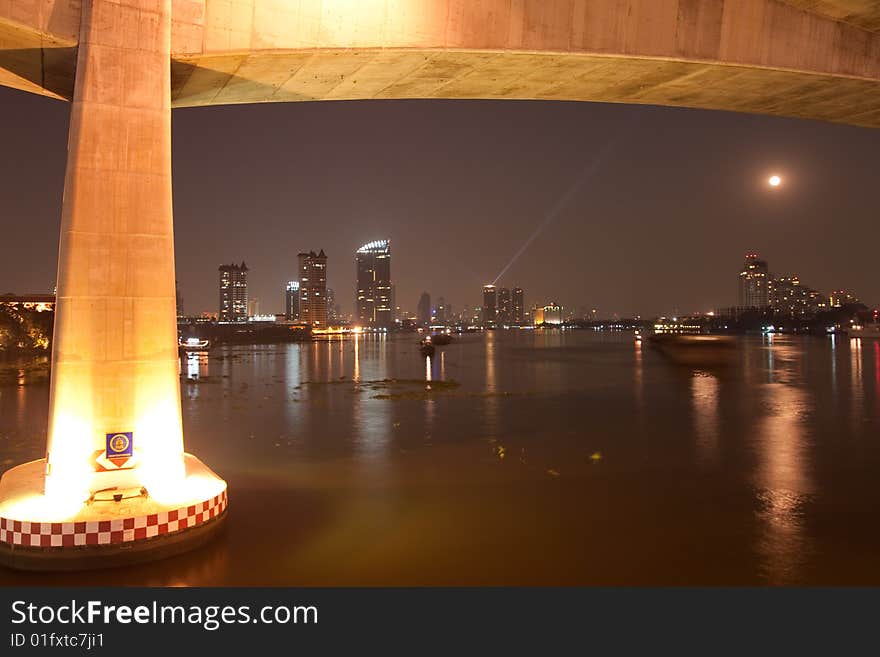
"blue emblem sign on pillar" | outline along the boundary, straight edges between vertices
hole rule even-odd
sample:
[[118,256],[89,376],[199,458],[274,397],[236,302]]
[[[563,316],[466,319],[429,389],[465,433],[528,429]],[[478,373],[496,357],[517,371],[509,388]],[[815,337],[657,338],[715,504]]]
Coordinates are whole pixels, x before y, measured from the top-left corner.
[[108,460],[120,467],[133,456],[133,432],[121,432],[117,433],[106,433],[106,455]]

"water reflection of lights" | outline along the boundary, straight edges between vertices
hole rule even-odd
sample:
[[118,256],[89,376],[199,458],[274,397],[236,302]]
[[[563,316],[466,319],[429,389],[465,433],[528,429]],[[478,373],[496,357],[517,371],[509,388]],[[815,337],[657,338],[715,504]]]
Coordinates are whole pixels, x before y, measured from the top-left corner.
[[496,340],[494,331],[486,331],[485,366],[486,384],[485,409],[486,431],[489,436],[497,435],[498,426],[498,400],[495,394],[497,390],[496,368]]
[[636,415],[640,428],[644,428],[645,419],[644,404],[644,383],[643,360],[643,349],[641,341],[634,341],[634,391],[636,410]]
[[[426,436],[429,440],[431,438],[435,413],[436,400],[428,397],[425,401]],[[430,391],[432,388],[431,383],[433,380],[432,369],[435,358],[432,356],[425,357],[426,369],[426,390]]]
[[864,390],[863,383],[862,358],[862,342],[861,338],[855,338],[850,341],[850,389],[852,397],[852,405],[850,418],[856,431],[861,423],[863,409]]
[[758,515],[762,523],[762,531],[757,543],[757,550],[762,560],[762,568],[766,577],[772,583],[779,584],[798,582],[801,567],[808,557],[808,547],[803,524],[803,507],[811,497],[813,485],[809,475],[808,446],[804,428],[804,418],[809,406],[809,400],[805,391],[794,386],[776,383],[763,386],[767,413],[758,428],[756,445],[758,460],[756,472]]
[[691,395],[694,419],[697,452],[700,460],[707,464],[716,461],[719,437],[719,398],[720,382],[716,376],[702,373],[691,378]]
[[354,356],[353,375],[353,379],[356,383],[360,381],[360,356],[359,349],[360,337],[355,335],[354,342]]
[[[357,450],[364,456],[370,457],[369,466],[377,475],[385,471],[383,467],[376,471],[377,464],[384,464],[392,427],[391,413],[393,405],[384,400],[376,400],[365,394],[355,394],[354,399],[354,438]],[[369,381],[382,380],[390,377],[387,339],[385,334],[365,332],[354,338],[354,353],[353,376],[355,382],[363,380]]]

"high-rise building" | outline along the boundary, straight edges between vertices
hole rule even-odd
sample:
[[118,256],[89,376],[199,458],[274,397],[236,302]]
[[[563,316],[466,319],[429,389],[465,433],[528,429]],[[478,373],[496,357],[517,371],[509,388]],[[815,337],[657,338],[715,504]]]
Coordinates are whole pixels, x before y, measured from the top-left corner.
[[759,259],[757,254],[746,254],[746,260],[742,270],[739,274],[738,281],[738,306],[742,308],[764,308],[769,306],[770,292],[772,285],[768,270],[767,262]]
[[513,325],[523,325],[525,318],[524,295],[523,288],[515,287],[512,291]]
[[770,292],[769,304],[774,313],[792,317],[809,317],[815,315],[824,304],[825,300],[820,292],[802,284],[797,276],[777,278],[773,280]]
[[326,280],[327,257],[322,248],[317,254],[313,251],[298,254],[298,261],[300,281],[300,320],[315,328],[326,329],[328,322],[327,293]]
[[432,314],[431,299],[429,293],[423,292],[420,297],[417,306],[417,319],[420,324],[426,326],[430,325]]
[[176,311],[177,317],[184,317],[184,311],[183,298],[180,290],[179,281],[175,280]]
[[393,324],[393,315],[391,273],[391,253],[390,240],[385,239],[371,242],[360,247],[356,253],[356,270],[357,276],[356,309],[358,322],[362,325],[378,328],[390,328]]
[[236,322],[246,321],[248,316],[247,277],[248,269],[243,261],[240,265],[232,264],[219,266],[219,321]]
[[501,326],[509,326],[512,322],[513,314],[513,310],[510,290],[507,288],[499,288],[497,292],[497,323]]
[[300,281],[291,281],[287,283],[285,293],[285,316],[288,321],[299,321],[300,287]]
[[483,294],[482,317],[483,325],[487,327],[495,327],[497,324],[497,288],[492,284],[483,286]]
[[445,298],[441,296],[438,299],[437,305],[434,311],[434,319],[438,324],[442,324],[446,322],[447,316],[447,308]]

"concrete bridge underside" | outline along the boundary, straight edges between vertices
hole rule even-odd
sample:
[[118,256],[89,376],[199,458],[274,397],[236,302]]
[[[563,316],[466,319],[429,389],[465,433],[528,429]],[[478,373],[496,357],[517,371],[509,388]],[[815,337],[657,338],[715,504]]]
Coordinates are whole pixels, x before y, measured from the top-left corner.
[[[171,107],[243,103],[384,98],[474,98],[572,100],[654,104],[729,110],[824,120],[880,128],[880,3],[869,0],[171,0]],[[83,0],[0,0],[0,84],[69,100],[73,93]],[[137,17],[156,8],[157,0],[139,0],[120,12],[107,12],[105,28],[117,34],[121,46],[137,49],[145,36]],[[126,73],[109,57],[99,68],[102,78],[96,83],[110,85]]]

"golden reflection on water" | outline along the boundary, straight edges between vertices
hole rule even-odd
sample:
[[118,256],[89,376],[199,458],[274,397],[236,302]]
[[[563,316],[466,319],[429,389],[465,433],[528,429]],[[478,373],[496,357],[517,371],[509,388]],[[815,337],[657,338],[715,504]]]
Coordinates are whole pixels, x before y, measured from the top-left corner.
[[[374,474],[381,474],[385,469],[376,470],[377,465],[387,454],[387,448],[392,435],[392,405],[382,400],[374,399],[370,393],[354,394],[354,407],[353,438],[357,454],[368,457],[362,464]],[[353,369],[356,373],[356,380],[381,380],[394,377],[393,373],[389,373],[388,345],[385,334],[363,334],[355,337],[355,345]]]
[[759,423],[755,433],[757,462],[755,475],[757,490],[759,533],[756,545],[764,577],[772,584],[795,583],[799,581],[803,564],[808,560],[809,547],[804,527],[803,510],[813,491],[813,485],[809,473],[809,447],[804,430],[805,417],[810,401],[804,389],[788,384],[774,383],[762,386],[762,404],[765,408],[765,414]]
[[[432,438],[434,421],[436,409],[435,410],[436,399],[426,399],[424,403],[425,413],[425,423],[426,441],[430,441]],[[433,380],[432,372],[434,357],[430,356],[425,356],[425,370],[426,390],[431,390],[431,383]]]
[[353,378],[355,382],[360,382],[360,353],[359,349],[360,341],[360,337],[358,334],[354,334],[354,353],[353,374]]
[[718,378],[712,374],[699,372],[691,378],[691,396],[694,420],[695,442],[698,460],[705,465],[710,465],[714,463],[718,455],[719,429],[719,397],[720,383]]
[[849,389],[851,397],[851,407],[850,418],[854,429],[857,429],[862,420],[863,414],[864,390],[862,359],[862,338],[854,338],[850,340],[850,382]]
[[486,436],[495,436],[498,429],[498,400],[496,395],[497,389],[496,360],[496,331],[487,331],[485,345],[485,389],[487,393],[484,399],[484,415]]

